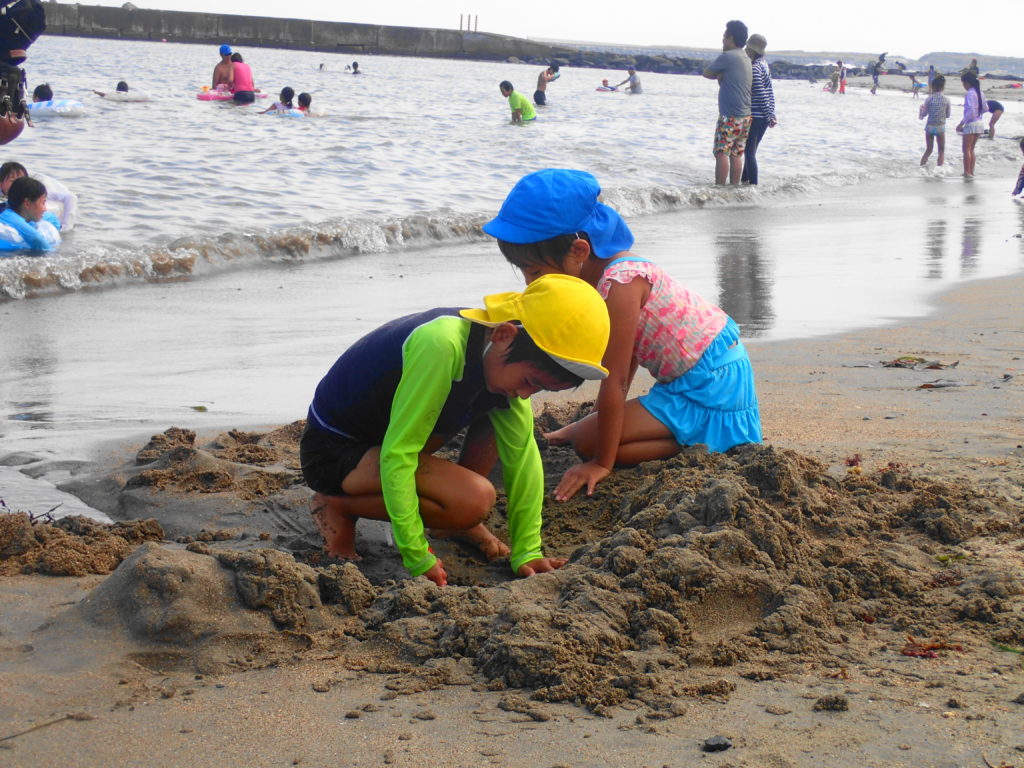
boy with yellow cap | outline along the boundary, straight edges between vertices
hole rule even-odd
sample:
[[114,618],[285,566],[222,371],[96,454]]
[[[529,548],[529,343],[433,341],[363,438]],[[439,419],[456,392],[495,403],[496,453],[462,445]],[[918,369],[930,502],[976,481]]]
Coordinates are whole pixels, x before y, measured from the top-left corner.
[[[551,275],[532,282],[522,293],[504,293],[485,297],[485,309],[438,308],[394,320],[357,341],[337,361],[317,387],[299,449],[306,483],[313,489],[312,510],[330,555],[355,559],[355,522],[361,517],[389,521],[405,566],[413,576],[423,575],[441,586],[448,581],[442,562],[430,551],[424,532],[429,527],[436,536],[463,535],[492,560],[508,556],[514,573],[524,576],[559,568],[565,560],[543,556],[540,532],[544,485],[540,454],[533,435],[533,415],[528,397],[541,390],[562,390],[608,375],[601,363],[610,333],[607,309],[598,293],[583,281],[567,275]],[[503,464],[511,551],[484,526],[496,496],[487,476],[499,456]],[[458,464],[431,455],[465,426],[469,428]]]

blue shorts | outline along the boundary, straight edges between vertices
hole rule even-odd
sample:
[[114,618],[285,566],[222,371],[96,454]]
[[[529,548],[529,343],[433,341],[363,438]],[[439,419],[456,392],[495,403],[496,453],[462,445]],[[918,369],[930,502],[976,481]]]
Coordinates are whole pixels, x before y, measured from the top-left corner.
[[944,135],[945,131],[945,125],[925,125],[925,131],[926,135],[937,136]]
[[710,451],[723,452],[736,445],[762,442],[762,430],[751,362],[739,338],[739,329],[731,317],[697,363],[681,377],[669,382],[658,382],[639,401],[651,414],[669,428],[677,442],[683,445],[706,444]]

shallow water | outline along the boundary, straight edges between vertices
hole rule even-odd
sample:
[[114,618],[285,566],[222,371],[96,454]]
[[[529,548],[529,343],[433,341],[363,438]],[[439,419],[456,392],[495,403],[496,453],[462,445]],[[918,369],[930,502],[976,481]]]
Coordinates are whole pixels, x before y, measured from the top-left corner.
[[[217,59],[212,47],[46,38],[33,48],[30,85],[48,79],[59,97],[79,97],[92,110],[88,117],[43,120],[3,154],[59,178],[80,194],[80,224],[57,257],[0,261],[0,456],[17,449],[61,459],[89,456],[102,441],[150,434],[174,425],[200,429],[280,423],[302,418],[317,380],[348,344],[384,320],[431,305],[476,304],[485,293],[518,288],[522,282],[478,228],[521,174],[550,164],[592,170],[604,185],[605,199],[626,214],[637,237],[636,249],[730,312],[751,341],[825,334],[925,314],[932,294],[963,280],[997,276],[1024,269],[1024,207],[1008,196],[1019,162],[1013,141],[981,142],[978,180],[966,183],[957,176],[958,151],[944,170],[918,168],[922,132],[910,96],[854,93],[841,100],[803,82],[776,82],[780,122],[760,150],[762,187],[723,190],[709,186],[715,85],[700,78],[644,74],[643,97],[593,92],[601,70],[566,70],[536,125],[511,127],[496,82],[507,77],[529,93],[537,67],[373,56],[360,63],[367,73],[357,79],[340,71],[349,57],[270,50],[247,51],[259,85],[310,90],[326,118],[291,121],[192,98]],[[53,485],[4,482],[13,470],[0,467],[0,498],[37,510],[52,507]],[[86,93],[122,78],[154,95],[146,104],[109,104]],[[1007,112],[1002,134],[1023,133],[1021,116]]]
[[[550,102],[534,125],[513,127],[496,84],[506,78],[530,95],[538,70],[537,66],[393,57],[365,57],[359,78],[343,72],[348,56],[267,49],[243,50],[260,86],[274,94],[285,84],[311,93],[322,118],[296,119],[257,114],[258,108],[195,100],[217,60],[215,46],[205,46],[44,37],[32,50],[29,86],[48,80],[58,98],[78,98],[89,109],[86,117],[43,119],[2,154],[62,180],[81,197],[80,225],[66,240],[59,258],[0,260],[0,295],[12,298],[77,290],[86,285],[128,284],[232,270],[254,262],[306,260],[425,247],[480,238],[478,227],[521,174],[547,166],[584,168],[599,176],[608,202],[630,217],[662,211],[750,204],[760,206],[874,179],[916,178],[922,133],[917,101],[904,94],[852,92],[843,98],[822,93],[820,85],[797,81],[775,82],[780,125],[770,130],[761,148],[762,185],[735,196],[713,187],[711,148],[717,86],[704,78],[644,73],[644,95],[594,92],[601,78],[617,73],[569,68],[550,88]],[[986,142],[980,151],[979,173],[1008,173],[1019,154],[1013,141]],[[148,103],[111,103],[92,94],[91,89],[110,90],[119,78],[153,96]],[[1011,108],[1000,123],[1004,137],[1024,133],[1024,119]]]

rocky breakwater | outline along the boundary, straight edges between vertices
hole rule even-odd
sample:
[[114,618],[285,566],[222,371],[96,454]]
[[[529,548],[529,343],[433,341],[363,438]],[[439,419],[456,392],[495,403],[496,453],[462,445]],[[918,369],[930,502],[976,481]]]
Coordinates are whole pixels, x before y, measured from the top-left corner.
[[[631,54],[586,51],[565,55],[556,54],[547,58],[517,56],[510,61],[534,64],[554,63],[563,66],[610,70],[625,70],[632,67],[641,72],[652,72],[668,74],[701,75],[708,64],[712,61],[712,57],[705,58],[676,57],[665,55]],[[832,64],[807,65],[780,60],[769,62],[773,79],[796,79],[807,80],[828,79],[834,68]],[[863,73],[858,68],[849,68],[850,77]]]

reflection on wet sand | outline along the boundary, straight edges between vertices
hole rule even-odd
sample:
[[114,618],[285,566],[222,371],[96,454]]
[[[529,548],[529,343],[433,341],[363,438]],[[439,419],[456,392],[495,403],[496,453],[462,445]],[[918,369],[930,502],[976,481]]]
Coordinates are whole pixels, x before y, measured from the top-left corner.
[[970,277],[977,271],[981,239],[982,224],[979,218],[969,217],[964,220],[963,224],[961,254],[960,261],[961,268],[960,277]]
[[[53,400],[51,386],[41,386],[40,382],[52,382],[58,369],[57,358],[51,345],[47,344],[44,337],[37,337],[24,344],[22,354],[15,354],[10,361],[11,368],[3,380],[4,387],[2,404],[8,421],[32,422],[30,429],[47,429],[54,421]],[[28,385],[22,391],[21,386],[27,381]]]
[[930,222],[927,227],[925,252],[926,256],[926,269],[924,275],[926,279],[941,279],[943,275],[943,262],[945,254],[946,238],[946,220],[937,219]]
[[719,292],[717,304],[739,324],[744,335],[750,338],[762,336],[774,326],[775,314],[772,303],[772,259],[763,255],[761,236],[755,231],[741,230],[735,232],[719,234],[716,239],[716,269]]
[[1024,257],[1024,199],[1018,198],[1014,200],[1020,221],[1020,230],[1016,235],[1021,253]]

